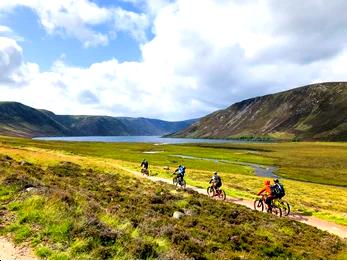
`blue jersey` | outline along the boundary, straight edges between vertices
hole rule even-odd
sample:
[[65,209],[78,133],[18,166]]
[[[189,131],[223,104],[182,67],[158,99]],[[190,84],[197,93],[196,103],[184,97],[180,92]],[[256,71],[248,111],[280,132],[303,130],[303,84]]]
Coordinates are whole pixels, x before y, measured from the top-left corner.
[[185,172],[185,167],[184,166],[180,166],[178,169],[179,174],[183,176],[184,176]]

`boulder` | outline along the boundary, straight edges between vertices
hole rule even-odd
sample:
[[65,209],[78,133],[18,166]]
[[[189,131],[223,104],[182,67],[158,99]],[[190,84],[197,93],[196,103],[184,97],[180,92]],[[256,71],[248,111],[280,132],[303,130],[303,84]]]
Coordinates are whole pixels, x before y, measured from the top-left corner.
[[182,219],[180,218],[184,217],[185,214],[181,212],[177,211],[176,210],[173,214],[173,218],[178,219]]

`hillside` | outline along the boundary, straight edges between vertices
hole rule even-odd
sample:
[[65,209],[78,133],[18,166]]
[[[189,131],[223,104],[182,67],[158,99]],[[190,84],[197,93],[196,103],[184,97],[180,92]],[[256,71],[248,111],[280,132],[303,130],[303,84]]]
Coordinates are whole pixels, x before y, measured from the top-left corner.
[[177,137],[210,138],[234,138],[258,136],[268,136],[276,138],[303,140],[316,140],[347,141],[347,82],[326,83],[314,84],[274,94],[245,100],[234,104],[226,109],[218,111],[204,117],[186,129],[173,135]]
[[346,252],[346,241],[321,230],[287,218],[279,218],[227,202],[216,201],[189,189],[184,191],[174,189],[173,185],[153,182],[125,171],[123,167],[117,164],[118,160],[108,159],[108,164],[101,158],[62,154],[56,151],[44,150],[37,151],[24,148],[12,148],[7,145],[1,148],[0,163],[1,169],[0,184],[0,201],[2,205],[1,233],[11,237],[17,243],[25,243],[33,248],[38,257],[44,259],[273,259],[344,259]]
[[195,121],[193,120],[182,121],[176,122],[170,122],[161,120],[142,118],[119,117],[99,116],[85,116],[63,115],[57,115],[52,112],[45,110],[38,110],[16,102],[0,102],[0,134],[5,135],[26,137],[45,136],[115,136],[119,135],[123,136],[132,135],[162,135],[174,132],[187,127]]

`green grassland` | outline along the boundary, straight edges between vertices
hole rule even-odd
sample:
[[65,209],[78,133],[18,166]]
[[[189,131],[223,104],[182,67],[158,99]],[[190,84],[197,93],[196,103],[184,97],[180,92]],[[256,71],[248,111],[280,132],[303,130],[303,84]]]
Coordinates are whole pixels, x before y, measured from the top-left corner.
[[[40,165],[15,160],[2,156],[0,161],[1,171],[0,199],[2,204],[1,234],[11,234],[16,243],[29,241],[40,258],[55,259],[149,259],[153,258],[166,259],[249,259],[318,259],[345,258],[346,244],[335,236],[306,225],[287,219],[280,219],[229,203],[213,201],[192,191],[175,191],[171,185],[153,183],[140,177],[136,177],[114,167],[106,166],[112,172],[105,172],[89,167],[99,165],[96,159],[90,160],[72,156],[57,155],[57,159],[51,154],[40,151]],[[173,211],[181,211],[188,214],[183,218],[178,220],[172,218]],[[26,158],[30,151],[16,150],[16,158]],[[88,162],[86,169],[74,162],[81,163],[83,160]],[[72,161],[58,161],[65,158]]]
[[[212,201],[205,196],[190,192],[175,191],[172,186],[153,182],[130,174],[121,167],[137,170],[143,158],[149,159],[151,174],[168,178],[177,165],[183,163],[187,168],[187,183],[202,188],[207,187],[212,171],[216,170],[221,173],[227,195],[251,199],[262,185],[264,178],[254,176],[252,168],[236,164],[196,159],[183,159],[173,155],[186,155],[201,158],[210,158],[279,166],[278,174],[287,177],[283,180],[287,193],[286,197],[293,207],[293,211],[315,216],[342,224],[347,225],[347,192],[345,175],[347,143],[302,143],[213,145],[209,144],[189,145],[170,145],[75,142],[47,142],[16,138],[0,137],[0,154],[13,158],[0,157],[0,200],[2,204],[1,234],[10,233],[16,242],[29,241],[40,258],[55,259],[146,259],[150,258],[177,259],[205,258],[212,259],[318,259],[347,258],[345,241],[309,226],[284,218],[279,219],[229,203]],[[193,214],[178,220],[172,218],[174,210]],[[294,175],[295,171],[311,167],[312,171],[303,172],[303,177]],[[31,191],[25,191],[25,187],[35,186]],[[143,152],[158,151],[154,155]],[[165,170],[164,166],[169,166],[171,170]],[[320,175],[320,168],[325,174]]]
[[[293,211],[307,215],[312,215],[347,226],[347,143],[325,143],[319,142],[303,143],[299,142],[285,143],[207,144],[161,145],[142,143],[65,142],[47,141],[39,141],[26,139],[2,137],[0,141],[3,147],[8,146],[12,147],[37,149],[38,148],[47,149],[61,152],[71,155],[89,156],[109,161],[110,159],[119,161],[121,165],[126,166],[135,170],[139,170],[139,164],[143,158],[149,160],[152,173],[169,179],[171,174],[178,164],[184,164],[187,168],[187,180],[189,184],[205,188],[213,170],[221,173],[224,183],[224,188],[229,196],[245,198],[252,198],[262,185],[264,178],[254,176],[252,167],[228,163],[223,163],[209,160],[183,159],[173,155],[183,155],[201,158],[209,158],[254,163],[278,167],[277,174],[285,178],[283,182],[287,192],[286,199],[291,203]],[[170,166],[170,171],[164,170],[164,166]],[[143,152],[159,152],[152,154],[148,154]],[[35,162],[36,158],[32,156],[31,161]]]

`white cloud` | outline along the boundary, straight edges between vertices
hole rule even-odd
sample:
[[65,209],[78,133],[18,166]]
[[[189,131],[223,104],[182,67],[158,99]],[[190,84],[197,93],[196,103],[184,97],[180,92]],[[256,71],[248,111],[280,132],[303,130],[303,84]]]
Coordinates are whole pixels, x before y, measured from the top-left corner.
[[43,28],[50,34],[59,34],[75,38],[82,42],[85,48],[103,45],[107,45],[111,34],[98,32],[94,27],[108,23],[113,23],[112,32],[118,32],[123,31],[129,33],[137,40],[144,41],[145,37],[145,31],[148,25],[148,21],[145,14],[140,14],[118,8],[106,8],[100,7],[94,3],[87,0],[64,0],[56,1],[34,0],[13,0],[9,1],[2,1],[0,4],[0,11],[6,12],[12,10],[18,6],[22,6],[30,8],[36,13]]
[[3,34],[12,33],[12,31],[9,27],[1,25],[0,26],[0,34]]
[[33,63],[23,63],[22,48],[18,45],[16,41],[10,38],[0,36],[0,85],[5,84],[12,87],[20,86],[30,81],[34,75],[38,73],[38,66]]
[[[96,24],[107,21],[114,23],[118,29],[130,32],[141,41],[142,60],[138,62],[119,62],[113,59],[93,64],[86,68],[72,67],[59,59],[48,72],[25,73],[24,66],[29,72],[35,71],[34,65],[20,63],[8,68],[19,68],[23,76],[31,77],[19,92],[3,86],[2,99],[8,99],[19,93],[17,100],[32,106],[49,109],[57,113],[122,115],[154,117],[172,120],[185,119],[200,116],[229,105],[243,99],[287,89],[319,81],[345,80],[347,76],[347,56],[346,35],[347,21],[343,15],[333,15],[347,9],[347,2],[338,0],[326,2],[312,0],[307,2],[298,10],[288,3],[273,1],[181,0],[173,1],[151,0],[146,1],[138,0],[142,4],[146,4],[147,15],[138,14],[134,16],[121,9],[112,9],[116,14],[114,19],[109,18],[109,10],[94,13],[86,7],[86,19],[78,14],[79,10],[72,11],[72,22],[65,18],[64,31],[74,21],[80,21],[82,26]],[[46,27],[58,30],[57,23],[63,18],[47,11]],[[99,41],[92,38],[97,32],[84,31],[79,29],[70,33],[74,35],[85,33],[81,38],[90,39],[90,45]],[[143,32],[148,25],[148,17],[153,18],[152,30],[155,38],[146,41]],[[21,55],[22,49],[14,48]],[[37,100],[37,92],[41,98]]]

